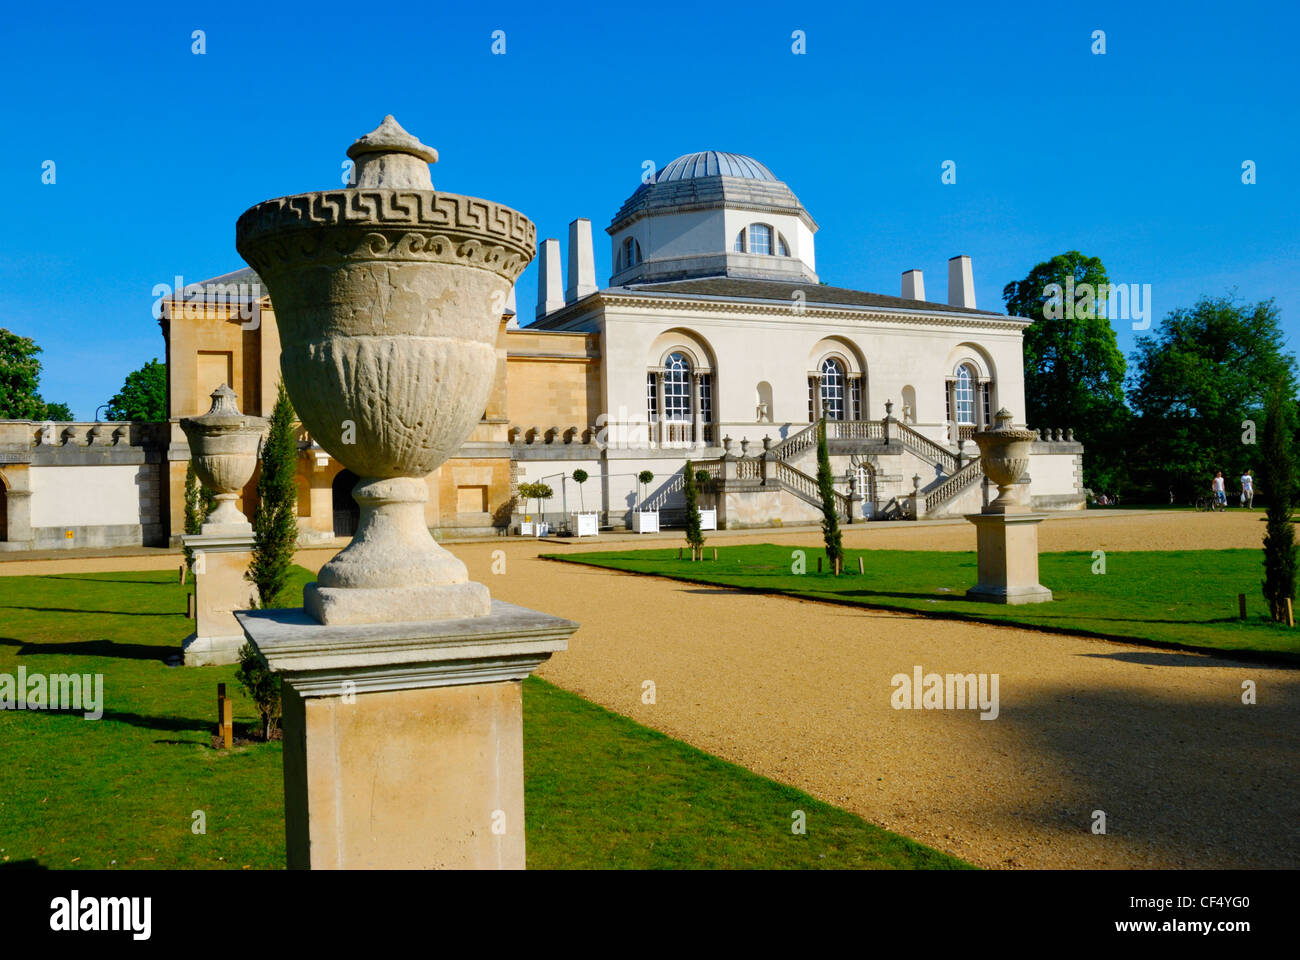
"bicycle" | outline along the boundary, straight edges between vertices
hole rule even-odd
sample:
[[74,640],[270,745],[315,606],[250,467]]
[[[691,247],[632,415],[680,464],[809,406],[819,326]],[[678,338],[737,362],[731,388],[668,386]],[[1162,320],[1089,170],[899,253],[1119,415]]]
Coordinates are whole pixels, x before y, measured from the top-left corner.
[[1202,512],[1214,511],[1215,512],[1221,512],[1225,510],[1226,504],[1218,500],[1218,498],[1212,495],[1200,495],[1196,497],[1193,503],[1195,510]]

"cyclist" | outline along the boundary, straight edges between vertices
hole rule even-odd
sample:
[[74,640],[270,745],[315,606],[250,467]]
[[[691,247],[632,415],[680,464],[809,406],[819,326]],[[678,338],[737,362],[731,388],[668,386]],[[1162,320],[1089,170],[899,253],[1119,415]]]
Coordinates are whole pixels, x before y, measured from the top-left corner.
[[1215,509],[1222,510],[1226,508],[1226,482],[1221,470],[1216,472],[1211,487]]

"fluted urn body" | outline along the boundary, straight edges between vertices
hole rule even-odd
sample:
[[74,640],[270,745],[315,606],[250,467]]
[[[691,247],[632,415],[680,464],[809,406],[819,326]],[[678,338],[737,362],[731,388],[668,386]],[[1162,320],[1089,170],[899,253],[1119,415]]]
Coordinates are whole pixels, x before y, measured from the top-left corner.
[[1016,488],[1021,485],[1028,471],[1031,446],[1038,437],[1036,431],[1015,428],[1011,424],[1013,415],[1005,408],[1001,408],[995,416],[998,425],[995,429],[975,433],[974,438],[980,450],[980,461],[983,472],[998,488],[999,496],[984,508],[983,513],[1005,513],[1028,512],[1029,506],[1017,497]]
[[261,443],[267,434],[268,421],[239,412],[235,392],[223,382],[211,395],[212,403],[209,411],[201,416],[181,419],[180,425],[187,438],[195,471],[201,483],[215,493],[216,506],[200,529],[204,535],[252,535],[252,525],[235,504],[240,492],[253,476]]
[[524,215],[493,201],[434,191],[428,166],[438,155],[402,129],[391,116],[347,151],[355,162],[355,187],[277,198],[252,207],[238,219],[236,246],[268,287],[279,328],[283,379],[300,420],[322,447],[361,478],[353,493],[362,511],[355,540],[324,567],[305,595],[305,607],[324,624],[440,618],[487,615],[491,603],[485,586],[469,582],[465,566],[434,542],[424,520],[425,478],[461,447],[483,414],[496,374],[496,339],[511,287],[535,253],[535,227]]

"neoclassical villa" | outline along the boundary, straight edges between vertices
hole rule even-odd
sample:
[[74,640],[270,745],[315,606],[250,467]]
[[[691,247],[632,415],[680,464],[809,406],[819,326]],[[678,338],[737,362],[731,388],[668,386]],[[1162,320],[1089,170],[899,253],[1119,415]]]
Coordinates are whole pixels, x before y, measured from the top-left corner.
[[[520,483],[543,480],[555,493],[540,511],[555,526],[580,508],[614,528],[630,524],[634,508],[658,510],[667,525],[681,509],[683,466],[689,457],[709,478],[702,495],[723,527],[792,524],[817,520],[815,423],[825,417],[840,509],[846,521],[956,515],[978,510],[986,494],[972,437],[1003,407],[1023,417],[1022,333],[1030,321],[976,308],[970,257],[948,260],[946,302],[927,300],[922,270],[906,270],[898,297],[824,285],[815,270],[816,222],[787,185],[756,159],[708,151],[679,157],[637,187],[608,225],[613,267],[607,287],[596,283],[591,221],[582,217],[569,224],[566,264],[555,238],[540,243],[536,318],[522,326],[511,302],[501,316],[496,384],[478,428],[457,454],[429,478],[428,524],[442,536],[493,534],[512,528],[539,506],[518,497]],[[169,425],[0,424],[0,517],[9,547],[175,541],[183,529],[183,489],[188,450],[178,419],[206,411],[212,390],[229,383],[245,413],[269,416],[278,376],[279,341],[273,307],[254,272],[247,269],[187,287],[162,302],[159,319],[167,345]],[[355,478],[303,434],[299,470],[299,524],[306,538],[350,534],[357,512],[349,493]],[[1044,437],[1032,450],[1030,493],[1035,507],[1052,510],[1082,509],[1081,446],[1054,424],[1032,424]],[[93,496],[74,506],[60,502],[70,488],[101,490],[96,467],[117,466],[105,494],[114,508],[98,518]]]

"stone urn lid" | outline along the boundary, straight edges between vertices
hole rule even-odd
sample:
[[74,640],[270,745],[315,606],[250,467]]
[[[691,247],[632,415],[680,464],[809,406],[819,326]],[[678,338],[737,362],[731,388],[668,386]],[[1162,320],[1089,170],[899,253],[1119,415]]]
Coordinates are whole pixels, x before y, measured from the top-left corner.
[[[1034,430],[1015,428],[1012,424],[1013,415],[1007,408],[1001,407],[994,416],[997,426],[991,430],[982,431],[974,434],[974,439],[983,451],[989,443],[1000,445],[1018,441],[1030,441],[1038,439],[1038,433]],[[981,442],[981,438],[985,438],[985,442]]]
[[347,150],[347,155],[356,162],[355,181],[358,188],[397,188],[427,190],[433,189],[429,165],[438,161],[438,152],[407,132],[390,113],[376,129],[357,139]]
[[248,430],[263,433],[268,427],[268,421],[263,418],[250,416],[241,412],[236,403],[237,395],[227,384],[223,383],[211,395],[212,403],[208,412],[200,416],[181,419],[180,424],[188,435],[192,430],[207,434],[228,433]]
[[405,153],[417,157],[429,164],[438,162],[438,154],[436,150],[424,144],[406,130],[389,113],[376,129],[358,138],[347,150],[347,155],[351,158],[356,159],[367,153]]

